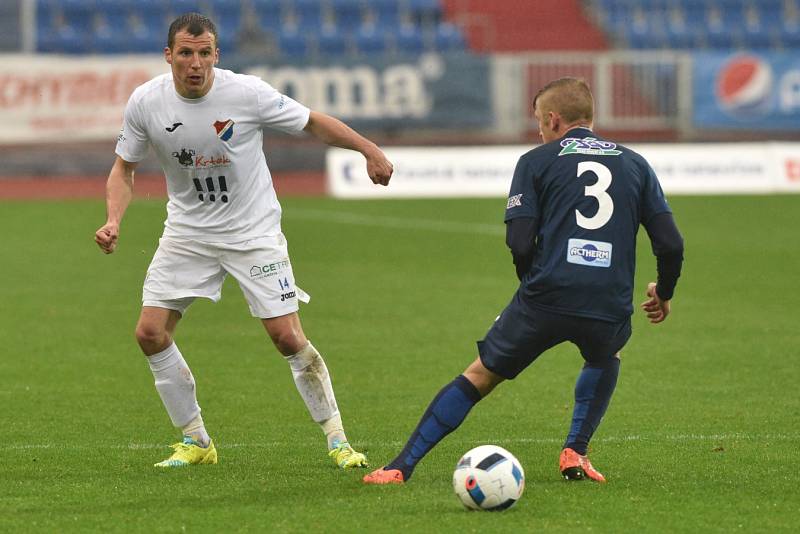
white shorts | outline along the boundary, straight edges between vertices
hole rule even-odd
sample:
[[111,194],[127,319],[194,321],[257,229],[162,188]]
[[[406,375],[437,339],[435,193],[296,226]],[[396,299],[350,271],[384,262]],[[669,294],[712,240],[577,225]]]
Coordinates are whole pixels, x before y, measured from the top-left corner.
[[148,269],[143,288],[143,305],[161,307],[178,311],[183,314],[195,297],[204,297],[216,302],[220,299],[223,282],[228,272],[236,279],[249,305],[251,314],[258,318],[268,318],[281,316],[298,311],[298,299],[308,303],[309,297],[301,289],[296,287],[285,237],[280,234],[236,243],[207,243],[191,240],[163,237]]

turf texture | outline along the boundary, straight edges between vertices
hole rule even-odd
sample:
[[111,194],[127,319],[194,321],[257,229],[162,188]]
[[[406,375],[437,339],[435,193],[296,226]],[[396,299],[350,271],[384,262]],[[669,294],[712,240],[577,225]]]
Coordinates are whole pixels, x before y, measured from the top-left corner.
[[[155,249],[164,216],[163,201],[136,200],[127,212],[117,253],[105,257],[92,241],[105,216],[102,201],[0,202],[0,224],[3,229],[0,298],[0,532],[86,531],[465,532],[794,532],[800,507],[795,459],[800,430],[798,288],[800,196],[790,196],[674,197],[670,201],[686,243],[686,261],[668,321],[653,327],[636,313],[633,338],[625,349],[618,389],[590,450],[592,461],[610,483],[567,483],[559,478],[557,459],[570,419],[573,384],[582,363],[575,347],[564,345],[548,352],[516,380],[502,385],[421,463],[410,484],[402,487],[366,487],[359,482],[364,471],[339,472],[326,456],[323,435],[305,411],[287,367],[247,308],[235,282],[227,280],[220,304],[198,300],[179,325],[176,338],[195,375],[204,418],[220,452],[220,464],[165,472],[152,468],[178,437],[163,409],[133,335],[144,272]],[[314,297],[300,312],[305,330],[327,360],[349,438],[378,467],[395,455],[435,393],[475,358],[475,346],[515,290],[514,269],[503,239],[503,200],[343,201],[293,198],[284,200],[284,226],[298,284]],[[461,453],[485,442],[502,445],[518,457],[526,472],[527,488],[518,506],[501,513],[467,512],[451,491],[451,473]],[[636,304],[643,300],[646,283],[654,278],[655,263],[642,230],[638,256]]]

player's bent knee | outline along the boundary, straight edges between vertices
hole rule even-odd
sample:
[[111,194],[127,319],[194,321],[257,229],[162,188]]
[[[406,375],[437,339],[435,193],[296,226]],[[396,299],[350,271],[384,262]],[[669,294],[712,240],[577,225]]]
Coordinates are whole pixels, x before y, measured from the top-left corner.
[[172,342],[169,334],[165,329],[150,323],[144,323],[140,322],[137,326],[135,332],[135,336],[139,345],[146,354],[153,354],[165,349]]
[[269,333],[272,341],[276,347],[285,357],[296,353],[302,350],[309,343],[302,332],[294,329],[283,329],[281,330]]

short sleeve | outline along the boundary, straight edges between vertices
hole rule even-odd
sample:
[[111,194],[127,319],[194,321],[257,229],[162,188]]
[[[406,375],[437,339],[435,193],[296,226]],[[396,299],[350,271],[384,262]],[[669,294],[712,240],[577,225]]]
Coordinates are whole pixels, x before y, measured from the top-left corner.
[[671,212],[662,189],[655,173],[651,166],[645,162],[644,179],[641,201],[641,222],[646,223],[654,216],[660,213]]
[[534,174],[530,166],[528,158],[522,157],[517,163],[511,185],[504,220],[506,222],[519,217],[526,217],[539,218],[539,213],[538,200],[534,186]]
[[147,135],[145,124],[141,119],[142,115],[140,112],[140,101],[134,93],[129,99],[125,109],[122,129],[118,136],[115,152],[119,157],[128,162],[138,162],[144,159],[147,155],[149,144],[149,139]]
[[304,129],[308,122],[310,113],[309,108],[281,93],[265,82],[260,79],[257,85],[258,103],[258,115],[263,125],[288,133],[298,133]]

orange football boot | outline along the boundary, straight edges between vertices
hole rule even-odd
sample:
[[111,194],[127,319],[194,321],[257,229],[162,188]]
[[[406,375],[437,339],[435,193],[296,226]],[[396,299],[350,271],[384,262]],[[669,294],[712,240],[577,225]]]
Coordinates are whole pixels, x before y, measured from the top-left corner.
[[404,484],[404,477],[402,471],[395,469],[385,470],[382,468],[372,472],[372,473],[365,475],[362,480],[366,484],[386,485],[387,484]]
[[576,451],[570,448],[566,448],[562,450],[559,461],[559,465],[561,473],[566,480],[582,480],[586,478],[603,483],[607,482],[605,477],[593,467],[587,456],[578,454]]

